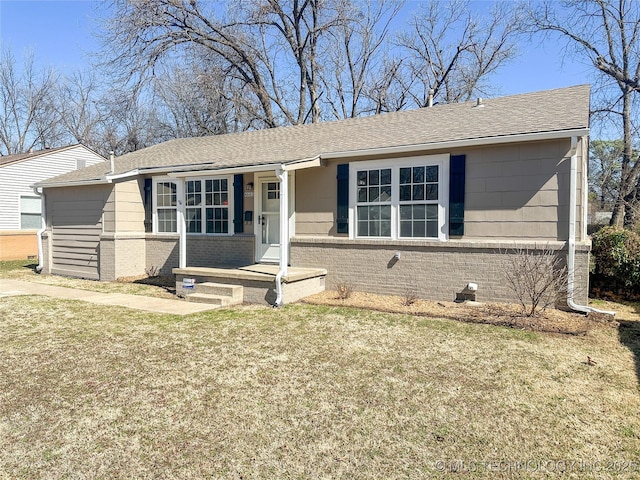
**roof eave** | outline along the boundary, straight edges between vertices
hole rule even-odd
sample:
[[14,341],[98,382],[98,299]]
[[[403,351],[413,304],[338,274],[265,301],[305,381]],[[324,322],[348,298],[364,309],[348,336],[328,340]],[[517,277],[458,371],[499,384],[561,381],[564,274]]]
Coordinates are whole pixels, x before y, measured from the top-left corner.
[[105,178],[99,178],[101,179],[81,180],[73,181],[51,182],[39,182],[32,185],[31,184],[31,188],[51,188],[68,187],[77,186],[96,185],[112,183]]
[[425,151],[449,148],[475,147],[478,146],[535,141],[550,140],[566,138],[570,138],[574,136],[583,136],[589,134],[589,127],[563,130],[540,132],[488,137],[483,137],[435,142],[389,147],[381,147],[377,148],[348,151],[326,153],[321,155],[322,159],[350,158],[364,156],[376,155],[409,153],[417,151]]
[[570,138],[574,136],[584,136],[589,134],[589,127],[487,137],[482,137],[397,146],[322,153],[317,156],[280,162],[273,162],[233,167],[216,167],[211,164],[194,164],[179,166],[141,168],[118,174],[112,175],[107,174],[104,178],[81,181],[56,182],[52,183],[39,183],[32,186],[50,188],[113,183],[112,181],[147,174],[165,174],[172,177],[181,178],[200,176],[206,172],[214,172],[219,175],[268,171],[282,168],[286,170],[295,170],[322,166],[325,160],[345,158],[353,158],[376,155],[394,155],[413,152],[470,147]]

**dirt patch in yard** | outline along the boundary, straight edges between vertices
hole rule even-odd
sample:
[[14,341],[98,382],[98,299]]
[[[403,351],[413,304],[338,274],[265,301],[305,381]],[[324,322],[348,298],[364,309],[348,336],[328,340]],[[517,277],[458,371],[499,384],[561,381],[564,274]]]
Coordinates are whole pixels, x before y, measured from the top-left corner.
[[406,299],[400,296],[388,296],[359,292],[353,292],[348,299],[340,299],[336,291],[325,291],[303,299],[305,303],[360,308],[392,313],[399,313],[436,318],[446,318],[466,322],[496,325],[525,330],[576,335],[583,335],[593,328],[605,326],[617,327],[618,323],[611,317],[594,314],[587,316],[580,314],[553,309],[543,310],[537,317],[528,317],[522,313],[520,305],[500,303],[483,303],[469,302],[461,303],[441,301],[416,300],[409,305],[405,305]]

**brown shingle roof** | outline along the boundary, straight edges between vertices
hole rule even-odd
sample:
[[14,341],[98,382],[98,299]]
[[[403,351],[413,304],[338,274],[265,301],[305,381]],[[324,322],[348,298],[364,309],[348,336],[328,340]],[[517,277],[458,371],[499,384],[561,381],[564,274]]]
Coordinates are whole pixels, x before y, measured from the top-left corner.
[[[336,121],[205,137],[176,139],[124,155],[116,159],[115,175],[139,169],[164,167],[173,168],[191,165],[213,170],[222,168],[286,163],[329,154],[389,147],[406,147],[451,141],[468,140],[536,133],[553,132],[589,128],[589,85],[580,86],[516,95],[485,100],[482,108],[475,107],[476,102],[440,105],[432,107]],[[51,179],[40,184],[102,180],[108,172],[109,161]]]

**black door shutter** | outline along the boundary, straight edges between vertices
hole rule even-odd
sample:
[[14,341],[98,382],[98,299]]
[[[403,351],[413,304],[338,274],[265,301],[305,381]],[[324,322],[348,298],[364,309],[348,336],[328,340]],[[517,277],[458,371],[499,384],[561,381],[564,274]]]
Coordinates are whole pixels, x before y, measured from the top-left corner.
[[144,188],[143,197],[145,217],[144,218],[144,226],[145,232],[149,233],[152,232],[152,178],[144,178]]
[[348,220],[349,212],[349,164],[339,164],[337,167],[337,217],[336,221],[337,225],[337,233],[349,233],[349,218]]
[[449,234],[452,236],[464,236],[464,202],[465,180],[465,171],[466,155],[454,155],[450,157],[450,177],[449,200]]
[[244,197],[243,186],[243,174],[235,174],[234,177],[233,188],[234,186],[234,212],[233,217],[234,229],[234,233],[242,233],[244,224],[243,219],[243,212],[244,208],[243,201]]

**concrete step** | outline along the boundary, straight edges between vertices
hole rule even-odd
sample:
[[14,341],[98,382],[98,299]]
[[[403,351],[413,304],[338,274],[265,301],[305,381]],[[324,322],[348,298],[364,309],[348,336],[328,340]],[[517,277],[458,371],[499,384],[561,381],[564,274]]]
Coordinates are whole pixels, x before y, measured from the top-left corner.
[[243,287],[240,285],[233,285],[210,282],[205,282],[201,283],[196,283],[194,293],[228,297],[241,303],[243,300]]
[[242,303],[242,300],[239,301],[228,296],[216,295],[200,293],[193,293],[186,295],[186,300],[189,302],[210,304],[213,305],[217,305],[221,307],[233,305],[237,304]]

